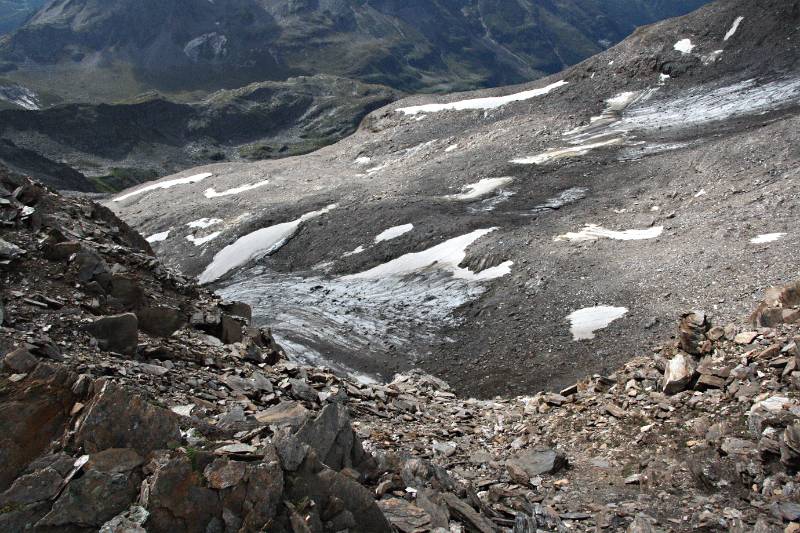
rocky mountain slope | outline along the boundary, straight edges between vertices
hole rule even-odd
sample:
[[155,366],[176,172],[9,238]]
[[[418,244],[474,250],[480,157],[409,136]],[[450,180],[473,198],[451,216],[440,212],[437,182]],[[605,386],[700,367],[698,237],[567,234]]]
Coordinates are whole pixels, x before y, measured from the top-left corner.
[[461,0],[444,2],[381,0],[360,1],[232,0],[57,0],[49,2],[26,24],[0,42],[0,69],[10,81],[32,90],[41,100],[110,101],[153,89],[169,93],[195,90],[208,91],[297,75],[332,74],[386,85],[405,91],[458,89],[517,83],[557,71],[620,41],[638,25],[685,13],[706,2],[702,0],[642,0],[534,2],[527,0]]
[[3,531],[136,533],[231,532],[443,532],[690,531],[775,532],[800,528],[797,476],[800,459],[800,329],[800,282],[770,290],[744,325],[719,323],[700,311],[682,315],[675,340],[638,357],[613,372],[579,380],[559,393],[477,400],[457,396],[443,380],[417,372],[397,376],[388,384],[364,384],[322,369],[289,362],[267,329],[251,327],[249,306],[222,300],[160,264],[142,238],[105,208],[85,200],[61,198],[29,180],[1,172],[0,177],[0,381],[0,527]]
[[20,27],[46,3],[46,0],[0,0],[0,35],[13,31]]
[[660,340],[671,331],[675,310],[713,302],[715,316],[726,322],[745,314],[762,286],[789,282],[798,276],[796,137],[800,96],[797,32],[800,2],[716,2],[690,15],[644,28],[623,43],[558,75],[533,84],[445,97],[412,97],[372,113],[353,136],[313,154],[279,161],[210,164],[114,196],[107,205],[149,238],[161,259],[231,298],[245,300],[254,307],[254,323],[270,326],[289,354],[380,378],[419,366],[450,382],[459,392],[483,396],[561,388],[587,373],[609,371],[627,361],[643,344]]
[[[69,104],[38,110],[0,110],[0,136],[10,148],[0,152],[0,161],[19,171],[27,173],[59,189],[114,191],[163,175],[212,161],[269,159],[305,153],[334,142],[353,132],[366,114],[397,99],[397,94],[387,88],[329,76],[320,75],[275,82],[255,83],[240,89],[219,91],[195,103],[175,102],[157,95],[148,95],[126,104]],[[65,165],[84,175],[63,177]],[[42,168],[41,158],[60,163]],[[29,153],[42,155],[34,161]]]

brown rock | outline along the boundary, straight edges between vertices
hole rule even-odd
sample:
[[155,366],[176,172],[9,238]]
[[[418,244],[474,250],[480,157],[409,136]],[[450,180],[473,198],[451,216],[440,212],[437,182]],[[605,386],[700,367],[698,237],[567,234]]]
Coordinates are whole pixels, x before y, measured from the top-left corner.
[[451,493],[445,493],[444,499],[450,512],[455,518],[463,523],[468,531],[480,533],[494,533],[495,529],[494,524],[487,518],[476,511],[470,506]]
[[7,354],[2,360],[2,367],[8,371],[16,373],[27,373],[33,370],[38,364],[39,360],[25,348],[19,348]]
[[255,418],[259,423],[267,425],[286,426],[294,428],[299,428],[305,423],[309,416],[309,412],[300,402],[286,401],[273,406],[262,412],[256,413]]
[[758,336],[758,332],[752,331],[745,332],[741,332],[735,336],[734,341],[737,344],[744,345],[751,344]]
[[427,531],[431,529],[431,518],[426,511],[407,501],[399,498],[389,498],[378,501],[378,506],[390,522],[400,531],[404,533],[415,533],[423,531]]
[[720,377],[709,374],[701,374],[696,383],[694,388],[700,391],[704,391],[710,389],[720,389],[725,388],[726,380]]
[[679,345],[681,349],[690,354],[698,355],[706,351],[705,341],[707,340],[706,333],[709,328],[709,324],[705,314],[699,311],[696,311],[682,315],[679,325]]

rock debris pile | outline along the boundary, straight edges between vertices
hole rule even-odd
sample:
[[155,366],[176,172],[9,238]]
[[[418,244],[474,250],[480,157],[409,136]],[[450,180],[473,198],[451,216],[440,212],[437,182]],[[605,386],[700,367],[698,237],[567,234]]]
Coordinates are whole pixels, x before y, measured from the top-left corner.
[[27,179],[0,172],[0,481],[0,530],[50,532],[399,532],[674,531],[797,531],[800,527],[800,369],[798,365],[800,283],[771,290],[745,326],[719,325],[699,310],[682,316],[674,342],[636,358],[611,375],[589,377],[558,393],[488,400],[459,398],[443,380],[414,370],[384,384],[368,384],[288,361],[268,330],[250,327],[251,310],[245,304],[223,301],[161,265],[143,239],[106,209],[86,200],[63,198]]

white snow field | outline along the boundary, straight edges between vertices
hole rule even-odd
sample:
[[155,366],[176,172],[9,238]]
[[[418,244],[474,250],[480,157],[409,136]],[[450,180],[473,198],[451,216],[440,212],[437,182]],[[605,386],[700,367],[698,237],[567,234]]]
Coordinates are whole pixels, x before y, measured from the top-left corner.
[[505,96],[470,99],[441,104],[430,104],[400,108],[395,111],[409,115],[416,115],[422,113],[432,113],[450,110],[486,110],[498,108],[513,102],[523,101],[547,94],[554,90],[569,83],[565,81],[559,81],[542,88],[525,91]]
[[390,228],[382,232],[375,237],[374,242],[377,243],[394,239],[399,237],[411,231],[415,228],[413,224],[409,223],[410,224],[401,225]]
[[154,234],[146,238],[146,241],[151,244],[158,242],[162,242],[166,240],[169,236],[171,230],[166,230],[166,231]]
[[571,323],[570,331],[573,336],[573,340],[587,340],[595,338],[595,331],[608,327],[611,323],[627,314],[628,309],[624,307],[614,307],[605,305],[586,308],[575,311],[566,317]]
[[771,233],[767,234],[762,234],[755,237],[749,241],[753,244],[764,244],[774,242],[779,240],[787,235],[786,233]]
[[272,253],[281,248],[297,231],[303,222],[325,214],[336,208],[337,204],[332,204],[321,210],[310,212],[295,220],[261,229],[241,237],[230,245],[224,248],[214,256],[213,260],[199,276],[198,281],[203,285],[217,280],[232,270],[246,264],[251,261]]
[[269,184],[269,180],[264,180],[256,183],[244,185],[226,190],[218,193],[213,187],[208,189],[204,192],[204,196],[208,199],[239,194],[259,188]]
[[577,242],[597,240],[603,238],[625,241],[636,240],[644,240],[656,238],[662,234],[664,227],[658,226],[645,229],[636,229],[620,231],[610,230],[594,224],[587,224],[583,229],[578,232],[571,232],[555,237],[555,241],[570,241]]
[[461,193],[446,196],[446,198],[454,200],[473,200],[485,196],[499,188],[513,181],[513,177],[501,177],[497,178],[488,178],[482,179],[476,183],[464,186]]
[[212,176],[212,173],[202,173],[196,175],[159,182],[153,184],[131,192],[118,197],[113,200],[115,202],[120,202],[126,199],[155,190],[164,189],[168,189],[180,185],[191,184],[200,182]]

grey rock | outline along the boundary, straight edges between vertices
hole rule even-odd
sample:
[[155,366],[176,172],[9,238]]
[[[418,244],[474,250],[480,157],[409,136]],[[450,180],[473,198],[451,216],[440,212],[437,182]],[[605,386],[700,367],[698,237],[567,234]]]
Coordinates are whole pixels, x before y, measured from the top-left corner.
[[307,445],[304,444],[286,428],[281,428],[276,431],[272,439],[274,445],[284,470],[291,472],[296,471],[306,457],[307,449]]
[[150,405],[140,396],[127,393],[121,386],[106,381],[101,390],[85,409],[85,414],[75,435],[76,444],[84,447],[85,451],[90,454],[96,453],[109,448],[133,448],[142,456],[156,450],[168,448],[169,443],[180,443],[179,417],[168,410]]
[[151,306],[147,307],[139,308],[136,312],[140,329],[147,334],[160,337],[168,337],[186,325],[187,321],[185,314],[178,308],[167,306]]
[[0,238],[0,260],[5,260],[9,261],[17,258],[26,252],[21,248],[12,243],[10,243]]
[[509,473],[513,479],[519,483],[527,484],[529,479],[539,475],[556,473],[567,465],[567,460],[565,455],[558,451],[551,449],[535,449],[524,451],[513,457],[507,461],[507,466]]
[[268,425],[285,426],[296,429],[305,424],[310,414],[308,410],[301,404],[297,402],[288,401],[282,402],[256,414],[255,417],[259,423]]

